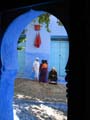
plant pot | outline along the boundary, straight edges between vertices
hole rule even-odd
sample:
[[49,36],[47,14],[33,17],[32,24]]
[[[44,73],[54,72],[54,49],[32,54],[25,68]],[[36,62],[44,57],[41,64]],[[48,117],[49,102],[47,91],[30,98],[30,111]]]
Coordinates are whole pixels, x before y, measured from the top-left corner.
[[36,25],[34,25],[34,29],[36,30],[40,30],[40,25],[38,24]]

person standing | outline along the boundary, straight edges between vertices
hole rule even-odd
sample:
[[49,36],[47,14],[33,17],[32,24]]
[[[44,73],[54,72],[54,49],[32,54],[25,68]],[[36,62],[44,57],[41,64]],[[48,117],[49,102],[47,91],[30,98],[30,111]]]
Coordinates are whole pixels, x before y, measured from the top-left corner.
[[48,66],[47,60],[42,60],[42,62],[40,66],[40,71],[39,82],[42,82],[46,83],[47,82],[47,78]]
[[35,74],[34,78],[35,78],[36,81],[39,80],[39,66],[40,68],[39,58],[37,56],[35,60],[33,63],[33,70]]

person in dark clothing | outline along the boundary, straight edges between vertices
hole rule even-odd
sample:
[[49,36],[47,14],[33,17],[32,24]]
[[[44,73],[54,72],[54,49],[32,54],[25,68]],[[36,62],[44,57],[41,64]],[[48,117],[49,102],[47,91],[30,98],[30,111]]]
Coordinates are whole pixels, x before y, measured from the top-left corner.
[[40,65],[40,69],[39,82],[43,82],[46,83],[47,81],[47,77],[48,65],[46,60],[42,60],[42,63]]
[[57,72],[54,66],[49,73],[48,78],[48,82],[51,83],[57,84]]

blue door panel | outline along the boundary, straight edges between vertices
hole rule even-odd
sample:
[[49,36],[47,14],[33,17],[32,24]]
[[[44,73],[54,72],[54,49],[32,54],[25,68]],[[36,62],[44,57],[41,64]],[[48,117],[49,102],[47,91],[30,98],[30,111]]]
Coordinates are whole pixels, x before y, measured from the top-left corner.
[[65,69],[68,59],[69,49],[69,45],[68,41],[55,41],[57,40],[53,41],[55,40],[51,41],[51,45],[50,58],[50,70],[53,66],[57,68],[56,69],[58,73],[59,76],[65,76],[66,74]]

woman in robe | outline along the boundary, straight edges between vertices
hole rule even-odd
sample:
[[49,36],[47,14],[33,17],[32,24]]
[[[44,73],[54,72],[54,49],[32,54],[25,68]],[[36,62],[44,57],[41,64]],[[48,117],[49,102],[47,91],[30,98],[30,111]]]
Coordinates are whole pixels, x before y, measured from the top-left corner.
[[54,66],[49,73],[48,79],[49,81],[49,83],[56,83],[57,85],[57,72]]
[[42,60],[42,62],[40,66],[40,71],[39,82],[43,82],[46,83],[47,81],[47,77],[48,69],[48,65],[47,60]]

